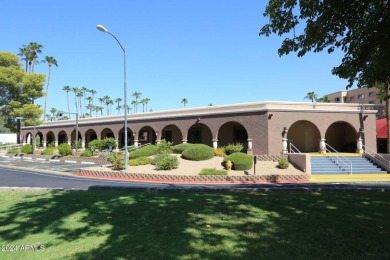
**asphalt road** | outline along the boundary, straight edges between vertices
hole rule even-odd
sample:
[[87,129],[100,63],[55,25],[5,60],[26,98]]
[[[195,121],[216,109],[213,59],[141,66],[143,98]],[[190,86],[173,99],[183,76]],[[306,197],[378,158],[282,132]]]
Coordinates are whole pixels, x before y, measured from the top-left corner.
[[69,163],[54,161],[46,161],[6,158],[0,157],[0,188],[10,187],[17,188],[37,188],[54,189],[77,190],[102,189],[132,189],[155,190],[173,190],[190,191],[197,190],[201,191],[224,190],[257,190],[261,191],[276,190],[291,190],[308,191],[331,190],[373,190],[390,191],[390,182],[370,182],[364,183],[360,182],[342,183],[276,183],[254,184],[206,184],[176,183],[140,182],[87,178],[72,176],[71,173],[78,172],[79,167],[87,167],[91,165],[76,163]]

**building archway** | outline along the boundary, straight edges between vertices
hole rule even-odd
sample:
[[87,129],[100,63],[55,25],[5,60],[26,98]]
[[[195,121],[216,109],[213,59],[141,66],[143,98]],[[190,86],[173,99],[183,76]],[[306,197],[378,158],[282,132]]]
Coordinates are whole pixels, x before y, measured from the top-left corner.
[[[134,139],[132,130],[129,128],[127,128],[127,142],[128,146],[129,146],[134,143]],[[124,128],[122,128],[119,132],[119,148],[123,148],[125,144],[124,140],[125,138],[124,132]]]
[[115,136],[113,131],[109,128],[106,128],[102,130],[101,133],[101,139],[108,138],[114,138],[115,140]]
[[58,137],[58,144],[67,143],[68,141],[68,137],[65,131],[63,131],[63,130],[59,132]]
[[43,147],[43,134],[42,132],[38,132],[37,134],[36,132],[35,139],[35,143],[36,147]]
[[205,144],[211,146],[212,146],[212,139],[213,139],[211,131],[208,126],[200,123],[197,123],[189,128],[187,137],[188,141],[188,143],[198,143]]
[[175,125],[168,125],[163,128],[161,136],[161,139],[165,139],[165,140],[170,142],[174,144],[172,145],[176,145],[182,143],[183,137],[181,130]]
[[244,146],[244,150],[241,152],[246,152],[246,151],[248,147],[248,135],[247,131],[243,125],[239,123],[232,121],[233,122],[228,122],[222,125],[219,130],[218,133],[218,146],[225,146],[229,144],[241,144]]
[[326,143],[332,147],[339,152],[344,152],[355,153],[357,148],[357,131],[348,123],[343,121],[339,121],[330,125],[327,130],[325,135]]
[[301,120],[296,122],[291,125],[288,131],[287,138],[289,143],[291,143],[302,152],[308,153],[311,152],[319,152],[319,144],[321,137],[320,132],[316,125],[309,121],[305,120]]
[[54,145],[55,141],[55,136],[53,132],[51,131],[49,131],[46,135],[46,141],[47,145]]
[[90,129],[85,132],[85,147],[88,147],[89,142],[93,141],[94,140],[98,139],[97,134],[94,129]]
[[138,133],[138,138],[139,144],[143,145],[149,143],[154,144],[156,141],[156,134],[153,128],[149,126],[144,126],[146,127],[142,127]]

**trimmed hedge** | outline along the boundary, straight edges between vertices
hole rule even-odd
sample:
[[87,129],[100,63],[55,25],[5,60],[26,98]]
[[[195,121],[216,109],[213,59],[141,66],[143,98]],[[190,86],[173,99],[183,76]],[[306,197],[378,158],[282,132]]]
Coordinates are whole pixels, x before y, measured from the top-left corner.
[[134,166],[147,165],[151,163],[152,159],[148,157],[137,157],[139,158],[132,159],[128,161],[128,165],[130,166]]
[[173,153],[180,154],[182,154],[183,151],[188,148],[194,145],[195,144],[187,143],[183,143],[181,144],[177,144],[179,145],[172,146],[172,149]]
[[204,168],[204,170],[203,168],[199,174],[200,175],[227,175],[227,171],[225,170],[218,170],[214,168]]
[[63,144],[60,144],[57,148],[59,152],[59,154],[63,156],[70,155],[72,154],[72,150],[71,146],[66,143],[61,143]]
[[31,144],[27,144],[23,146],[20,148],[20,153],[28,154],[32,154],[33,152],[32,146]]
[[182,153],[183,158],[190,160],[198,161],[211,159],[212,158],[214,157],[214,153],[212,148],[206,145],[202,144],[192,144],[189,148],[185,149]]
[[140,157],[146,157],[154,155],[158,154],[157,153],[157,146],[155,145],[148,145],[131,152],[129,156],[130,159],[132,159]]
[[57,150],[57,148],[55,147],[48,147],[42,151],[41,154],[42,155],[54,155],[54,154]]
[[224,158],[224,165],[227,161],[231,161],[233,164],[232,170],[249,170],[252,168],[253,164],[253,158],[249,155],[244,153],[238,152],[240,153],[234,153]]
[[179,161],[177,157],[172,155],[164,155],[166,156],[161,156],[160,159],[155,162],[156,163],[155,166],[157,170],[169,170],[178,168],[179,164]]

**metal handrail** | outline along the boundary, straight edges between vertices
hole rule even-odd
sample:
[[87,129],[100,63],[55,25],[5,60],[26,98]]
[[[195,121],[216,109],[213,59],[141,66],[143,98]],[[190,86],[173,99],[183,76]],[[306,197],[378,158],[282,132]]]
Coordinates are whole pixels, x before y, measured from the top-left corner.
[[[389,160],[385,159],[384,157],[368,147],[364,145],[363,146],[363,150],[365,154],[370,154],[369,155],[373,158],[375,164],[376,162],[377,164],[377,160],[382,163],[386,165],[389,169],[390,168],[390,164]],[[380,158],[382,159],[378,159],[377,156]],[[367,149],[369,152],[367,153]]]
[[0,150],[4,150],[6,151],[16,149],[22,148],[21,147],[24,145],[20,144],[7,144],[3,145],[0,145]]
[[[352,174],[352,162],[344,156],[340,155],[339,156],[339,152],[336,149],[329,145],[330,144],[325,143],[326,147],[326,151],[328,151],[327,147],[330,147],[329,152],[338,154],[336,155],[337,161],[336,160],[337,165],[339,165],[339,161],[341,162],[348,167],[349,167],[349,174]],[[348,162],[345,162],[346,161]]]
[[[289,152],[292,153],[301,153],[301,151],[294,145],[290,142],[289,145]],[[295,148],[296,151],[294,151]]]

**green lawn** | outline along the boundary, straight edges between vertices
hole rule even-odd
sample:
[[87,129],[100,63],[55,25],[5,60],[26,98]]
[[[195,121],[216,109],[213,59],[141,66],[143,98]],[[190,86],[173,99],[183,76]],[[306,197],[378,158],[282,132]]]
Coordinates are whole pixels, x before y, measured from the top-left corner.
[[[162,192],[128,191],[96,191],[47,192],[30,192],[8,191],[0,192],[0,245],[4,251],[6,245],[18,245],[18,251],[8,252],[0,251],[0,259],[369,259],[390,259],[390,192],[324,192],[318,193],[281,191],[273,192]],[[43,251],[27,251],[26,245],[43,246]]]

